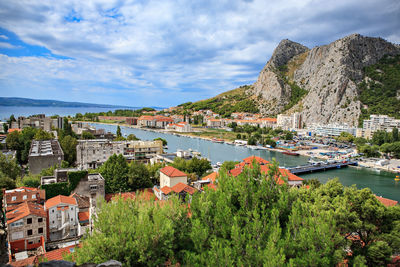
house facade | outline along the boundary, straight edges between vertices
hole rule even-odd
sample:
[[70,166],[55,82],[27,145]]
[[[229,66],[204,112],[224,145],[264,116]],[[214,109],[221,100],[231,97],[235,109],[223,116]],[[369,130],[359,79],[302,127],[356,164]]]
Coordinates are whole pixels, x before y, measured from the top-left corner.
[[54,241],[77,236],[78,232],[78,227],[79,222],[78,213],[78,206],[77,202],[75,198],[61,195],[59,195],[50,199],[45,202],[45,209],[48,215],[49,235],[49,240]]

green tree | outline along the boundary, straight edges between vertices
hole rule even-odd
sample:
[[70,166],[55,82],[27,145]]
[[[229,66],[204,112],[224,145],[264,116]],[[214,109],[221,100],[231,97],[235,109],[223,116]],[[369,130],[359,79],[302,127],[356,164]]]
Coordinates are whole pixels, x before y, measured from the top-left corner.
[[284,137],[284,140],[293,140],[293,133],[289,131],[285,131],[284,135],[283,139]]
[[165,146],[168,144],[167,140],[159,137],[157,138],[155,138],[154,141],[158,140],[162,141],[164,147]]
[[135,136],[137,135],[131,134],[130,133],[127,137],[127,140],[130,141],[134,141],[141,140]]
[[121,129],[119,125],[118,124],[116,134],[117,138],[123,137],[122,136]]
[[149,164],[145,165],[149,173],[150,178],[153,184],[159,184],[160,181],[159,176],[160,178],[159,170],[164,167],[165,167],[165,163],[157,163],[153,164]]
[[10,178],[14,180],[19,176],[21,175],[21,168],[17,162],[15,158],[14,160],[11,156],[7,156],[0,152],[0,174],[3,176]]
[[174,264],[180,261],[179,255],[179,251],[188,246],[189,219],[187,206],[182,204],[177,198],[171,198],[167,205],[159,205],[151,201],[146,201],[140,196],[132,200],[127,200],[119,199],[113,202],[107,203],[102,203],[101,208],[98,212],[94,222],[94,228],[92,234],[87,236],[82,242],[82,247],[76,249],[74,253],[64,256],[68,260],[73,260],[79,265],[89,262],[101,263],[111,259],[117,260],[123,263],[123,266],[161,266],[168,262]]
[[64,160],[66,160],[70,165],[74,165],[76,160],[76,155],[77,139],[69,135],[67,135],[61,140],[60,144],[63,150],[64,154]]
[[38,129],[36,132],[36,133],[34,137],[35,140],[49,140],[54,139],[54,137],[53,133],[47,132],[41,129]]
[[153,184],[151,180],[149,171],[143,163],[132,162],[129,164],[128,177],[128,184],[130,191],[136,191],[137,189],[154,187],[153,186]]
[[223,170],[229,171],[235,168],[235,164],[236,165],[240,162],[236,161],[226,161],[222,163],[221,168],[221,169],[225,169]]
[[340,136],[337,139],[337,141],[347,143],[352,143],[354,140],[354,136],[351,134],[347,132],[341,132]]
[[105,189],[106,193],[125,192],[129,191],[128,174],[129,170],[128,165],[125,159],[122,154],[117,155],[113,154],[99,169],[99,171],[105,179]]
[[393,142],[395,142],[400,141],[399,139],[399,135],[398,128],[393,128],[392,132],[392,136]]
[[85,132],[82,132],[81,138],[86,140],[91,139],[95,139],[95,137],[92,133],[88,131],[83,131]]

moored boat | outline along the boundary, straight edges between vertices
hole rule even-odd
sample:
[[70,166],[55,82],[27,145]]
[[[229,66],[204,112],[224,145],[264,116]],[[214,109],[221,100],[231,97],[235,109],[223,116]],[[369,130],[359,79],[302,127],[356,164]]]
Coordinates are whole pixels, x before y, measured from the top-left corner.
[[284,154],[294,156],[299,156],[300,154],[296,152],[286,151],[282,152],[282,154]]

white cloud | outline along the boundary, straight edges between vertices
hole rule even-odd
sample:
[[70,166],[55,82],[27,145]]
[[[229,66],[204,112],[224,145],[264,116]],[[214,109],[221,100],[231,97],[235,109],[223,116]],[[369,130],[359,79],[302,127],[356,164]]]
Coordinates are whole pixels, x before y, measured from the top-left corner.
[[167,91],[174,104],[188,100],[205,95],[209,96],[245,83],[253,82],[281,39],[288,38],[309,46],[325,44],[343,36],[356,31],[366,35],[378,35],[398,43],[400,23],[397,16],[400,9],[399,2],[391,0],[375,1],[371,0],[301,1],[266,1],[262,0],[246,1],[187,1],[181,0],[117,1],[91,1],[67,0],[55,3],[49,0],[33,1],[0,1],[0,27],[14,33],[24,42],[45,47],[55,54],[73,58],[69,60],[60,60],[49,58],[21,58],[15,61],[2,58],[1,64],[12,69],[1,74],[2,83],[18,85],[20,79],[32,79],[37,87],[62,86],[73,93],[92,90],[106,99],[107,93],[126,94],[133,93],[156,96]]
[[0,48],[15,49],[20,48],[17,46],[15,46],[9,43],[3,42],[0,41]]

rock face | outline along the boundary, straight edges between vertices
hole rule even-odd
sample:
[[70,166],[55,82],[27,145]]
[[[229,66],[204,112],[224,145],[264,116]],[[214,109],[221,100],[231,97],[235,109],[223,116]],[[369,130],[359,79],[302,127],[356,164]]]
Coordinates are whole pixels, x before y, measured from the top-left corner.
[[254,94],[263,98],[260,109],[264,115],[278,114],[284,110],[284,105],[288,104],[291,94],[291,87],[277,73],[277,68],[284,65],[292,66],[291,73],[290,70],[287,79],[308,91],[306,96],[286,113],[301,111],[306,124],[319,123],[325,124],[330,123],[346,123],[350,125],[357,125],[358,118],[361,112],[361,103],[357,100],[358,94],[357,85],[363,78],[363,67],[374,64],[385,55],[393,55],[400,54],[400,47],[379,38],[364,37],[358,34],[353,34],[327,45],[316,47],[310,50],[299,44],[286,40],[282,41],[275,50],[273,55],[260,74],[258,79],[254,85]]
[[256,83],[254,85],[254,92],[257,96],[261,96],[265,100],[264,105],[260,107],[261,112],[266,115],[272,115],[280,112],[289,101],[291,91],[290,86],[281,79],[277,73],[279,67],[286,65],[294,56],[301,54],[309,50],[307,47],[292,41],[286,39],[281,41],[274,51],[271,58],[261,72]]

